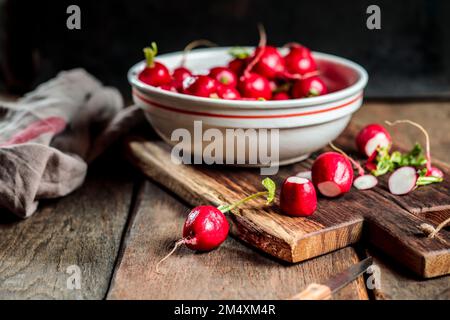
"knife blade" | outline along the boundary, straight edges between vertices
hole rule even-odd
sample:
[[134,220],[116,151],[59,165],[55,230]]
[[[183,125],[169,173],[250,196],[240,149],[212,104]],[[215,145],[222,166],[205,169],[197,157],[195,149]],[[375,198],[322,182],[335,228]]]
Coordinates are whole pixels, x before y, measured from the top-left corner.
[[290,299],[294,300],[316,300],[329,299],[333,293],[338,291],[357,278],[362,274],[372,265],[373,261],[372,257],[368,257],[344,271],[336,275],[329,279],[323,284],[318,284],[314,283],[309,285],[305,290],[297,294]]

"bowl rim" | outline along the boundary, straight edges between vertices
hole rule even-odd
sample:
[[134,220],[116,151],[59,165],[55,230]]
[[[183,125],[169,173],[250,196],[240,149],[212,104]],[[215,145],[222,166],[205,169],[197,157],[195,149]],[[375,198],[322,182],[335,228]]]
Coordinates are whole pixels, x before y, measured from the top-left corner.
[[[337,101],[356,94],[364,89],[368,81],[368,75],[366,70],[360,65],[348,59],[331,54],[313,51],[312,53],[315,58],[332,61],[332,62],[343,65],[355,71],[358,76],[358,80],[352,85],[340,90],[320,96],[306,98],[275,101],[274,100],[262,101],[228,100],[194,96],[165,90],[146,84],[138,79],[137,75],[143,68],[145,64],[145,60],[140,61],[132,66],[127,73],[127,77],[131,86],[144,93],[159,96],[161,99],[165,97],[193,103],[198,102],[204,104],[206,103],[212,106],[219,106],[239,109],[243,108],[248,109],[261,109],[261,107],[268,108],[272,107],[278,109],[289,108],[308,107],[327,103]],[[224,53],[233,47],[216,47],[214,48],[205,48],[192,50],[190,54],[201,53]],[[183,51],[178,51],[160,55],[157,58],[170,58],[183,55]],[[244,47],[250,49],[255,47]]]

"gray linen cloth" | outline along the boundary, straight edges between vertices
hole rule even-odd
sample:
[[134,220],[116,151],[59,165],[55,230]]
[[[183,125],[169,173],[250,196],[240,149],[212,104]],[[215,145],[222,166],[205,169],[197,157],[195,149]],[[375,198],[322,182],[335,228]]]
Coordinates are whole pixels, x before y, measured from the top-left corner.
[[13,103],[0,102],[0,209],[5,209],[14,213],[23,218],[29,217],[36,211],[39,200],[60,197],[68,194],[80,186],[85,179],[88,163],[98,156],[113,140],[136,123],[140,110],[136,107],[124,108],[122,97],[116,89],[102,86],[99,81],[81,68],[62,72],[55,78],[41,85],[34,91]]

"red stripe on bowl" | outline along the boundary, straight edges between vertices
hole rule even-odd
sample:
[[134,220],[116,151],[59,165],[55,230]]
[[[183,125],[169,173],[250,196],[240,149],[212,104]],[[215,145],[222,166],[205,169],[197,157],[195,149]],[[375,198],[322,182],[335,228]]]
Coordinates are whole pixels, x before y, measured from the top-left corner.
[[324,113],[336,110],[341,109],[355,102],[361,98],[363,94],[359,94],[359,95],[353,99],[340,105],[331,107],[325,109],[295,113],[290,114],[255,115],[237,115],[219,114],[204,112],[200,112],[185,110],[163,105],[150,100],[139,93],[137,90],[133,89],[133,94],[143,101],[150,104],[155,107],[175,112],[192,115],[204,116],[222,118],[249,119],[262,119],[281,118],[285,118],[305,116],[316,114]]

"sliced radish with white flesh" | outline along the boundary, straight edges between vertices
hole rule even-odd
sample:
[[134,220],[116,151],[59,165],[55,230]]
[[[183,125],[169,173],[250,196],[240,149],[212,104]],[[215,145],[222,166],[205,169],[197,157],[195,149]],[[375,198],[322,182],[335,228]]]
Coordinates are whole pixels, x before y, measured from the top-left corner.
[[295,175],[298,177],[299,177],[307,179],[311,181],[312,181],[312,175],[311,171],[302,171],[304,172],[300,172]]
[[378,124],[370,124],[363,128],[359,133],[356,138],[356,143],[358,148],[361,153],[368,157],[370,157],[375,152],[378,147],[388,147],[391,143],[391,137],[388,131],[382,126]]
[[378,181],[376,177],[372,175],[365,174],[356,178],[353,183],[353,186],[359,190],[366,190],[370,189],[374,187],[378,184]]
[[415,168],[411,167],[401,167],[393,172],[389,178],[388,184],[390,192],[395,195],[403,195],[408,193],[413,190],[416,186],[418,176]]

